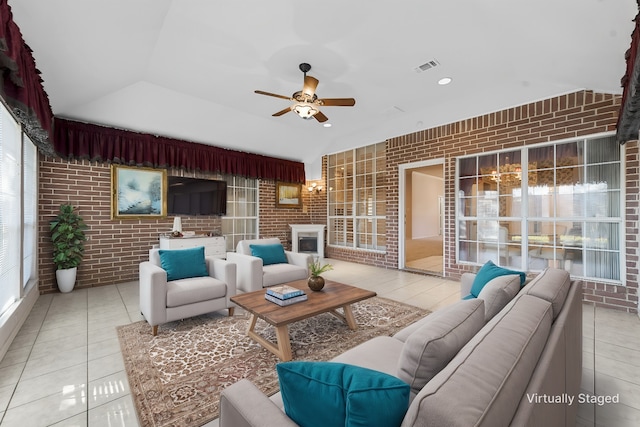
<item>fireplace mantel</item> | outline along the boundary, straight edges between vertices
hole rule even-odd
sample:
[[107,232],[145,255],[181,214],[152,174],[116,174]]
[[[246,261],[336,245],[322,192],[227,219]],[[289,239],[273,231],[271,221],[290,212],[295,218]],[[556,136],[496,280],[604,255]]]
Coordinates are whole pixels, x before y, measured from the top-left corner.
[[324,231],[327,226],[320,224],[291,224],[292,236],[291,240],[292,242],[292,252],[299,252],[298,244],[300,235],[310,235],[315,234],[317,237],[317,253],[313,254],[320,258],[324,258]]

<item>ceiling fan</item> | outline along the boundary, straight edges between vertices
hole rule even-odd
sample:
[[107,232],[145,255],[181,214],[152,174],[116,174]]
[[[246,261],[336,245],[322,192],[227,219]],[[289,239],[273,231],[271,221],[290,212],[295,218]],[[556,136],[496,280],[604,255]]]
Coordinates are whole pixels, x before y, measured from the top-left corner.
[[294,93],[291,97],[276,94],[258,90],[255,90],[255,93],[289,100],[293,102],[291,106],[275,113],[271,116],[280,116],[290,111],[295,112],[304,119],[309,119],[314,118],[319,122],[324,122],[329,119],[320,111],[319,107],[324,106],[351,106],[355,105],[355,99],[351,98],[318,98],[315,91],[319,81],[315,78],[306,74],[311,69],[311,65],[307,63],[300,63],[299,68],[304,74],[303,90]]

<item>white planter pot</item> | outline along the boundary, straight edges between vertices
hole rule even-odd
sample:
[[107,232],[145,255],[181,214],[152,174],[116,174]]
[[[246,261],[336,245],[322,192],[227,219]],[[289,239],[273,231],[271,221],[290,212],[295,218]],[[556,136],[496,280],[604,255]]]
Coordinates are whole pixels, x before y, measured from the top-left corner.
[[56,277],[59,290],[63,293],[67,293],[72,291],[75,285],[77,270],[77,266],[69,269],[62,269],[56,270]]

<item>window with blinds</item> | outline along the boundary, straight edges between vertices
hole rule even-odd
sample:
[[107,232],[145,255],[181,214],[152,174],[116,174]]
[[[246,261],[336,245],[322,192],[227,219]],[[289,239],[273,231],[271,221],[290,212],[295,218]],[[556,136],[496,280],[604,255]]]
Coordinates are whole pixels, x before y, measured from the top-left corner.
[[23,146],[23,211],[23,275],[22,284],[25,288],[30,280],[34,280],[37,276],[36,265],[37,219],[38,186],[37,161],[37,150],[34,144],[27,136],[23,134],[24,141]]
[[623,261],[623,174],[622,157],[623,150],[613,135],[587,138],[553,144],[537,145],[498,152],[465,157],[457,159],[457,262],[480,264],[490,260],[502,265],[530,271],[540,271],[548,266],[565,269],[577,277],[617,282],[621,280]]
[[21,208],[21,131],[17,123],[3,104],[0,104],[0,315],[6,311],[20,296],[21,283],[20,279],[21,257]]

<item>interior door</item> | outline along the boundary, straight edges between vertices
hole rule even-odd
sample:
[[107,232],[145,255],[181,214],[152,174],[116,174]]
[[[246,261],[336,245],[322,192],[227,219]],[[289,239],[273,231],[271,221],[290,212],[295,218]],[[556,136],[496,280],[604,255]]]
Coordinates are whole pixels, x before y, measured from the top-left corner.
[[443,247],[444,243],[444,160],[438,160],[401,165],[401,198],[400,205],[401,211],[400,254],[399,258],[400,268],[442,275],[444,271]]

